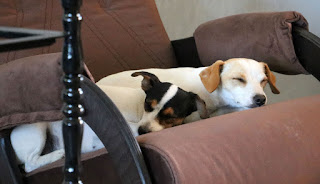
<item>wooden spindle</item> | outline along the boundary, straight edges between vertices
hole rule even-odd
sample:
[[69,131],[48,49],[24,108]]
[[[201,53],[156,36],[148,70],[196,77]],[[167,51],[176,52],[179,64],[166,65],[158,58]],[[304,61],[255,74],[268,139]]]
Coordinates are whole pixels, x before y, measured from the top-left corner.
[[82,183],[80,177],[80,166],[81,146],[83,130],[83,122],[82,117],[84,113],[84,108],[81,103],[81,99],[83,94],[80,84],[81,78],[81,74],[83,70],[82,55],[82,49],[80,35],[80,22],[82,18],[79,11],[82,1],[80,0],[62,0],[62,4],[64,9],[63,22],[65,38],[63,49],[63,60],[62,65],[64,73],[63,81],[65,88],[63,91],[63,99],[64,103],[63,110],[65,117],[63,121],[63,134],[65,149],[64,183],[73,184],[78,183],[76,184]]

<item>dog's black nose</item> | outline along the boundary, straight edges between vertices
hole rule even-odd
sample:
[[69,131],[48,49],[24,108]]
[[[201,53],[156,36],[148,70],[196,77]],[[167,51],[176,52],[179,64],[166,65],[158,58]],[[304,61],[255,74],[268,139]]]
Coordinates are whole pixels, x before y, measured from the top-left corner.
[[146,128],[143,128],[141,125],[138,129],[138,134],[140,135],[145,134],[151,132],[144,129]]
[[258,94],[260,95],[255,95],[253,98],[254,102],[257,106],[261,106],[265,104],[266,100],[266,99],[265,95],[262,95]]

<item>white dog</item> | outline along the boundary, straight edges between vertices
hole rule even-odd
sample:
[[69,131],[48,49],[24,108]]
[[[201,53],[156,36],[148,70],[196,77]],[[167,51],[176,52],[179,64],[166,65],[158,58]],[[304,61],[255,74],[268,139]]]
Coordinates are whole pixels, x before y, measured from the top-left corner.
[[[268,82],[273,93],[278,94],[280,93],[275,84],[276,83],[276,79],[266,63],[256,61],[251,59],[239,58],[235,58],[224,61],[218,60],[212,65],[208,67],[192,68],[184,67],[186,68],[158,69],[146,69],[142,70],[155,74],[162,81],[166,81],[174,84],[187,91],[190,91],[196,94],[205,101],[207,107],[208,113],[212,116],[228,113],[229,112],[243,110],[261,106],[267,103],[267,98],[264,91],[264,88]],[[141,79],[129,77],[132,73],[140,70],[132,70],[110,75],[97,82],[98,85],[103,85],[122,86],[134,88],[139,88]],[[187,122],[192,122],[200,119],[200,116],[195,112],[184,121]]]

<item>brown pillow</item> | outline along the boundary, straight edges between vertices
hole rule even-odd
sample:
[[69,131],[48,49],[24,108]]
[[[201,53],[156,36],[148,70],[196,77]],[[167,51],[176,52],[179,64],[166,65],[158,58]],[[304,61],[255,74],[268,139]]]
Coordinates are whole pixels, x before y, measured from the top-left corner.
[[296,74],[307,73],[300,63],[295,53],[291,35],[292,26],[297,26],[308,29],[308,22],[301,14],[293,11],[288,12],[253,13],[251,13],[231,16],[207,22],[199,26],[194,33],[197,48],[201,62],[205,66],[209,65],[218,60],[226,60],[230,58],[249,58],[268,63],[271,70],[286,74]]
[[[173,51],[168,37],[163,26],[154,1],[146,0],[120,0],[114,1],[88,0],[82,2],[81,13],[83,20],[81,24],[81,35],[84,53],[84,61],[92,73],[96,81],[110,74],[130,69],[153,68],[165,68],[177,66]],[[63,10],[61,5],[61,1],[49,1],[33,0],[23,1],[1,0],[0,7],[0,25],[39,29],[62,30],[62,20]],[[63,39],[58,39],[56,44],[51,46],[25,50],[0,53],[0,64],[24,57],[46,53],[51,53],[60,52],[63,44]]]
[[63,118],[61,111],[62,104],[61,95],[62,86],[61,79],[63,74],[61,66],[61,53],[54,53],[52,54],[46,54],[28,57],[9,62],[0,66],[0,102],[1,106],[0,111],[0,130],[12,127],[20,124],[31,123],[39,121],[55,121]]

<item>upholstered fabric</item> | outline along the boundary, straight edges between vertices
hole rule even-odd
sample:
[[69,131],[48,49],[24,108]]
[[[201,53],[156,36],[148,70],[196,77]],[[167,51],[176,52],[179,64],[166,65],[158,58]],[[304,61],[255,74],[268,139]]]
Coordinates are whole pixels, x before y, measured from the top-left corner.
[[252,184],[256,183],[263,184],[279,183],[284,184],[315,184],[320,183],[320,125],[319,121],[320,101],[320,95],[307,97],[253,109],[220,116],[152,133],[137,137],[146,161],[154,183],[175,183],[188,184],[201,183],[224,184]]
[[[94,184],[105,184],[103,183],[115,184],[120,183],[120,179],[115,171],[111,160],[105,149],[101,149],[94,152],[83,154],[81,158],[82,170],[81,179],[83,183]],[[34,184],[50,183],[51,184],[61,184],[63,180],[63,172],[62,168],[64,164],[64,159],[55,162],[44,167],[38,169],[26,175],[25,180],[26,182]]]
[[[118,72],[131,69],[149,68],[154,67],[165,68],[177,66],[169,39],[164,29],[156,7],[154,1],[144,0],[102,0],[91,0],[89,1],[83,1],[81,12],[83,19],[81,29],[84,54],[84,61],[97,81],[103,77]],[[18,1],[4,0],[0,0],[0,25],[5,26],[11,26],[29,28],[56,30],[62,30],[62,18],[63,12],[60,1],[52,0],[45,1],[33,0]],[[25,50],[0,53],[0,64],[28,56],[61,51],[63,40],[59,39],[57,43],[51,46]]]
[[199,26],[194,33],[194,35],[200,59],[203,65],[210,65],[217,60],[225,60],[238,57],[249,58],[268,63],[269,67],[274,71],[286,74],[296,74],[307,73],[299,61],[295,53],[292,38],[292,26],[299,26],[308,30],[308,22],[300,13],[294,12],[272,12],[270,13],[250,13],[231,16],[207,22]]
[[[12,127],[16,125],[27,123],[32,123],[40,121],[53,121],[62,119],[63,116],[61,112],[62,102],[61,98],[62,84],[61,79],[63,74],[61,64],[61,53],[54,53],[50,54],[46,54],[28,57],[0,65],[0,84],[1,88],[0,93],[0,102],[1,106],[0,111],[0,130],[3,129]],[[90,72],[85,68],[85,70],[88,76],[90,76]]]

